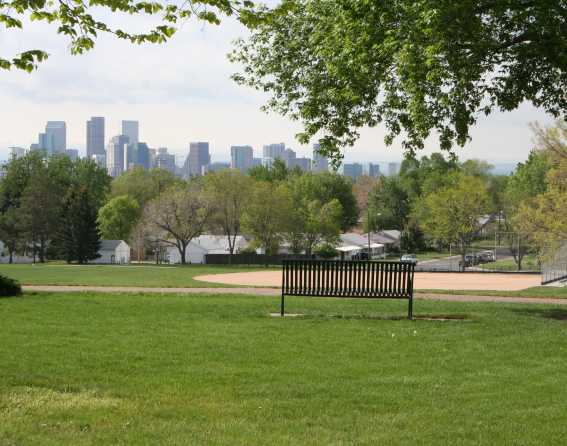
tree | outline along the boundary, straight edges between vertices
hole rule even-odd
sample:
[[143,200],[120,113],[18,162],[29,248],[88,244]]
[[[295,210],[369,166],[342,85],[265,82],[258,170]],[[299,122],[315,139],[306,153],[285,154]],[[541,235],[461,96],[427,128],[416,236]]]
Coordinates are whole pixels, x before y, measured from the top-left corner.
[[402,230],[406,224],[411,210],[409,197],[404,188],[400,177],[382,177],[376,185],[371,191],[369,197],[369,209],[370,221],[368,221],[368,216],[364,216],[366,229],[373,230],[377,228],[388,229],[397,229]]
[[253,237],[254,245],[263,249],[267,255],[277,254],[279,247],[285,236],[289,231],[291,217],[294,211],[294,205],[291,194],[288,188],[284,185],[267,182],[256,182],[251,191],[245,213],[243,214],[242,221],[243,232]]
[[[550,128],[534,127],[537,153],[526,168],[525,185],[531,184],[539,194],[533,197],[529,197],[521,202],[512,222],[517,229],[531,239],[537,246],[542,257],[551,258],[564,246],[567,239],[567,122],[558,122]],[[546,170],[545,181],[542,181],[541,173]],[[517,186],[520,191],[524,190],[524,187]],[[542,166],[540,155],[545,161]]]
[[454,176],[454,185],[445,188],[427,195],[416,206],[414,213],[419,224],[426,234],[438,242],[445,244],[455,243],[462,258],[462,265],[465,266],[465,257],[468,246],[479,229],[479,219],[489,208],[490,203],[486,185],[480,178],[459,174]]
[[253,167],[248,170],[248,175],[254,179],[259,181],[276,182],[282,182],[288,179],[290,174],[290,170],[286,166],[283,160],[276,158],[270,167],[263,165]]
[[529,233],[520,234],[524,212],[519,213],[522,206],[531,206],[538,195],[543,194],[547,189],[547,174],[551,167],[547,153],[540,151],[532,151],[525,163],[519,163],[514,173],[510,176],[503,194],[501,211],[504,217],[505,237],[518,269],[521,270],[523,258],[529,251]]
[[449,150],[455,145],[463,146],[470,138],[469,131],[481,114],[489,114],[495,110],[511,111],[527,101],[555,116],[565,116],[567,109],[564,93],[567,89],[567,61],[564,56],[567,39],[567,6],[564,0],[489,0],[467,1],[437,0],[384,2],[331,0],[287,0],[265,14],[265,19],[253,26],[249,38],[238,41],[231,58],[244,68],[233,78],[238,82],[271,94],[265,107],[302,122],[303,130],[297,137],[302,144],[320,135],[321,152],[331,157],[336,165],[341,159],[341,148],[353,144],[359,136],[358,128],[383,124],[387,132],[385,142],[389,146],[398,135],[403,138],[402,145],[410,154],[422,148],[427,137],[438,133],[441,150]]
[[308,172],[300,176],[292,177],[288,183],[293,195],[294,202],[297,203],[303,202],[308,203],[315,201],[322,204],[328,203],[334,199],[337,199],[341,206],[341,210],[342,214],[340,226],[343,231],[357,224],[358,220],[359,211],[355,197],[353,193],[353,186],[351,180],[344,176],[329,172],[317,174],[310,173]]
[[66,191],[65,187],[45,169],[41,174],[37,174],[32,177],[24,191],[19,209],[22,219],[22,237],[26,243],[33,247],[34,259],[37,253],[40,262],[44,262],[46,258],[48,245],[64,220],[62,214],[63,201]]
[[153,238],[157,243],[177,248],[181,257],[181,263],[186,264],[186,249],[192,239],[201,235],[209,219],[212,210],[209,202],[205,198],[202,185],[194,179],[188,186],[174,186],[166,190],[149,202],[144,210],[143,219],[148,226],[148,230],[153,232]]
[[[73,3],[57,2],[5,0],[0,5],[0,24],[7,28],[18,28],[31,27],[35,21],[41,21],[56,25],[57,33],[65,35],[70,39],[70,49],[72,54],[81,54],[93,48],[98,35],[106,33],[135,44],[150,43],[163,43],[172,37],[182,23],[192,16],[210,24],[219,24],[221,16],[228,16],[236,13],[243,22],[247,23],[252,21],[254,17],[251,10],[252,3],[247,0],[193,0],[185,2],[149,2],[130,0],[121,1],[115,0],[99,0],[95,2],[77,2]],[[7,58],[0,58],[0,69],[16,68],[31,71],[41,62],[48,58],[48,53],[40,49],[31,49]],[[109,20],[107,24],[98,18],[115,14],[119,17],[119,13],[143,16],[151,16],[158,24],[144,32],[138,32],[139,27],[134,25],[131,31],[110,25],[117,20]],[[32,19],[28,24],[27,18]]]
[[100,257],[99,251],[101,243],[100,238],[100,234],[97,225],[97,209],[93,204],[87,187],[73,187],[66,197],[63,205],[62,218],[60,222],[60,228],[55,237],[53,242],[59,255],[69,263],[76,262],[82,264]]
[[249,196],[253,179],[240,173],[240,171],[227,169],[223,171],[211,173],[205,176],[205,186],[206,198],[209,202],[210,207],[213,209],[210,220],[210,226],[215,230],[219,231],[227,237],[230,255],[234,253],[236,238],[241,232],[241,221]]
[[342,207],[340,203],[336,198],[327,203],[323,204],[315,200],[308,203],[305,209],[304,244],[306,254],[311,255],[315,247],[323,242],[330,245],[335,245],[338,243],[342,213]]
[[113,198],[98,211],[98,224],[103,238],[117,240],[128,240],[133,229],[136,225],[141,215],[141,210],[139,205],[136,200],[126,195]]
[[111,190],[111,197],[115,197],[127,195],[131,198],[135,199],[142,209],[151,200],[157,197],[163,192],[174,185],[182,185],[183,181],[177,178],[171,172],[161,169],[146,170],[140,166],[137,166],[129,170],[112,181]]
[[32,176],[37,172],[44,172],[46,160],[44,156],[38,151],[30,151],[24,157],[11,159],[1,167],[5,174],[0,183],[0,212],[5,212],[10,208],[18,208],[21,204],[22,196]]
[[9,264],[13,263],[13,257],[21,244],[23,229],[21,213],[18,208],[10,208],[5,212],[0,215],[0,238],[4,244],[8,251],[9,257]]

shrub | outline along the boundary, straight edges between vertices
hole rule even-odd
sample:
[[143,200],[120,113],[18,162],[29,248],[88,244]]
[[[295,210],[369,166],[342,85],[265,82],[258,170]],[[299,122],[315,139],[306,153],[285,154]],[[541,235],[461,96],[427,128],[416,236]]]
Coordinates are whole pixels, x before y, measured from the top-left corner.
[[326,243],[324,243],[316,248],[314,251],[316,255],[324,259],[331,259],[337,256],[338,256],[338,252],[333,245]]
[[21,295],[22,291],[20,283],[17,281],[8,277],[0,275],[0,297],[14,296]]

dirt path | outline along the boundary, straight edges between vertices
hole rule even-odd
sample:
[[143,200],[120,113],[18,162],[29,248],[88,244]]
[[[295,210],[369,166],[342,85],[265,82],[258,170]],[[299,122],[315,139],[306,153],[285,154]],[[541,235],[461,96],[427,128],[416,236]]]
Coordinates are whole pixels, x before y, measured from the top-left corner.
[[[23,287],[24,291],[33,292],[92,292],[121,293],[125,292],[132,293],[136,292],[153,293],[194,294],[233,294],[267,296],[279,296],[281,292],[279,289],[271,288],[159,288],[137,287],[108,287],[86,286],[59,286],[29,285]],[[474,302],[498,302],[509,303],[542,304],[567,305],[567,299],[555,298],[529,298],[473,295],[454,295],[427,293],[415,293],[415,299],[432,300]]]
[[[445,290],[500,291],[516,291],[541,285],[541,276],[532,274],[509,274],[487,273],[437,273],[415,272],[414,289]],[[281,287],[281,271],[258,271],[256,272],[246,272],[202,275],[194,277],[195,280],[219,284],[266,287]]]

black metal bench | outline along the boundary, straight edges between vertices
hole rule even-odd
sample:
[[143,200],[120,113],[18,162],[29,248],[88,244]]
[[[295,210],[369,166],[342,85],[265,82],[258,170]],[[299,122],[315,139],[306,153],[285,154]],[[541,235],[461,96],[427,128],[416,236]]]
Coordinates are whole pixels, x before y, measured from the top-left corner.
[[408,299],[408,318],[413,319],[413,292],[414,264],[410,262],[360,261],[293,260],[283,260],[282,273],[281,316],[284,317],[285,296],[307,296],[357,298],[379,298]]

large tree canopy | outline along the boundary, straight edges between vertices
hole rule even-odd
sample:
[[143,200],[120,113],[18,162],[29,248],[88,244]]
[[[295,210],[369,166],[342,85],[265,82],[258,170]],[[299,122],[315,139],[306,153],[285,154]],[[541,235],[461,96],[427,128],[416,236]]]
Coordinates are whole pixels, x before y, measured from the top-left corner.
[[332,157],[336,164],[341,158],[341,148],[353,144],[358,137],[358,128],[383,123],[387,130],[385,141],[388,145],[400,135],[404,148],[410,153],[422,148],[429,134],[438,134],[441,149],[450,150],[456,145],[463,145],[469,138],[469,130],[481,114],[488,114],[495,109],[509,111],[528,101],[555,116],[564,116],[567,109],[567,0],[406,0],[384,1],[347,0],[283,0],[277,8],[265,11],[263,19],[256,23],[249,38],[238,42],[231,58],[243,66],[242,72],[234,76],[236,81],[270,93],[271,97],[265,106],[302,122],[304,130],[297,137],[302,143],[321,138],[321,151]]
[[[96,36],[101,33],[108,33],[136,44],[149,43],[161,43],[173,36],[179,26],[190,17],[196,17],[203,21],[215,24],[220,23],[220,17],[237,13],[243,21],[249,20],[254,16],[249,13],[253,3],[247,0],[190,0],[186,1],[140,0],[64,0],[57,1],[36,0],[0,0],[0,28],[22,28],[32,26],[33,21],[42,21],[55,24],[58,34],[64,34],[70,38],[70,49],[73,54],[80,54],[94,47]],[[121,13],[129,15],[144,14],[153,18],[154,26],[145,32],[137,32],[119,27],[114,27],[102,21],[105,11],[115,14]],[[49,55],[41,49],[31,49],[12,56],[0,54],[0,69],[17,68],[32,71],[38,63],[46,59]]]

